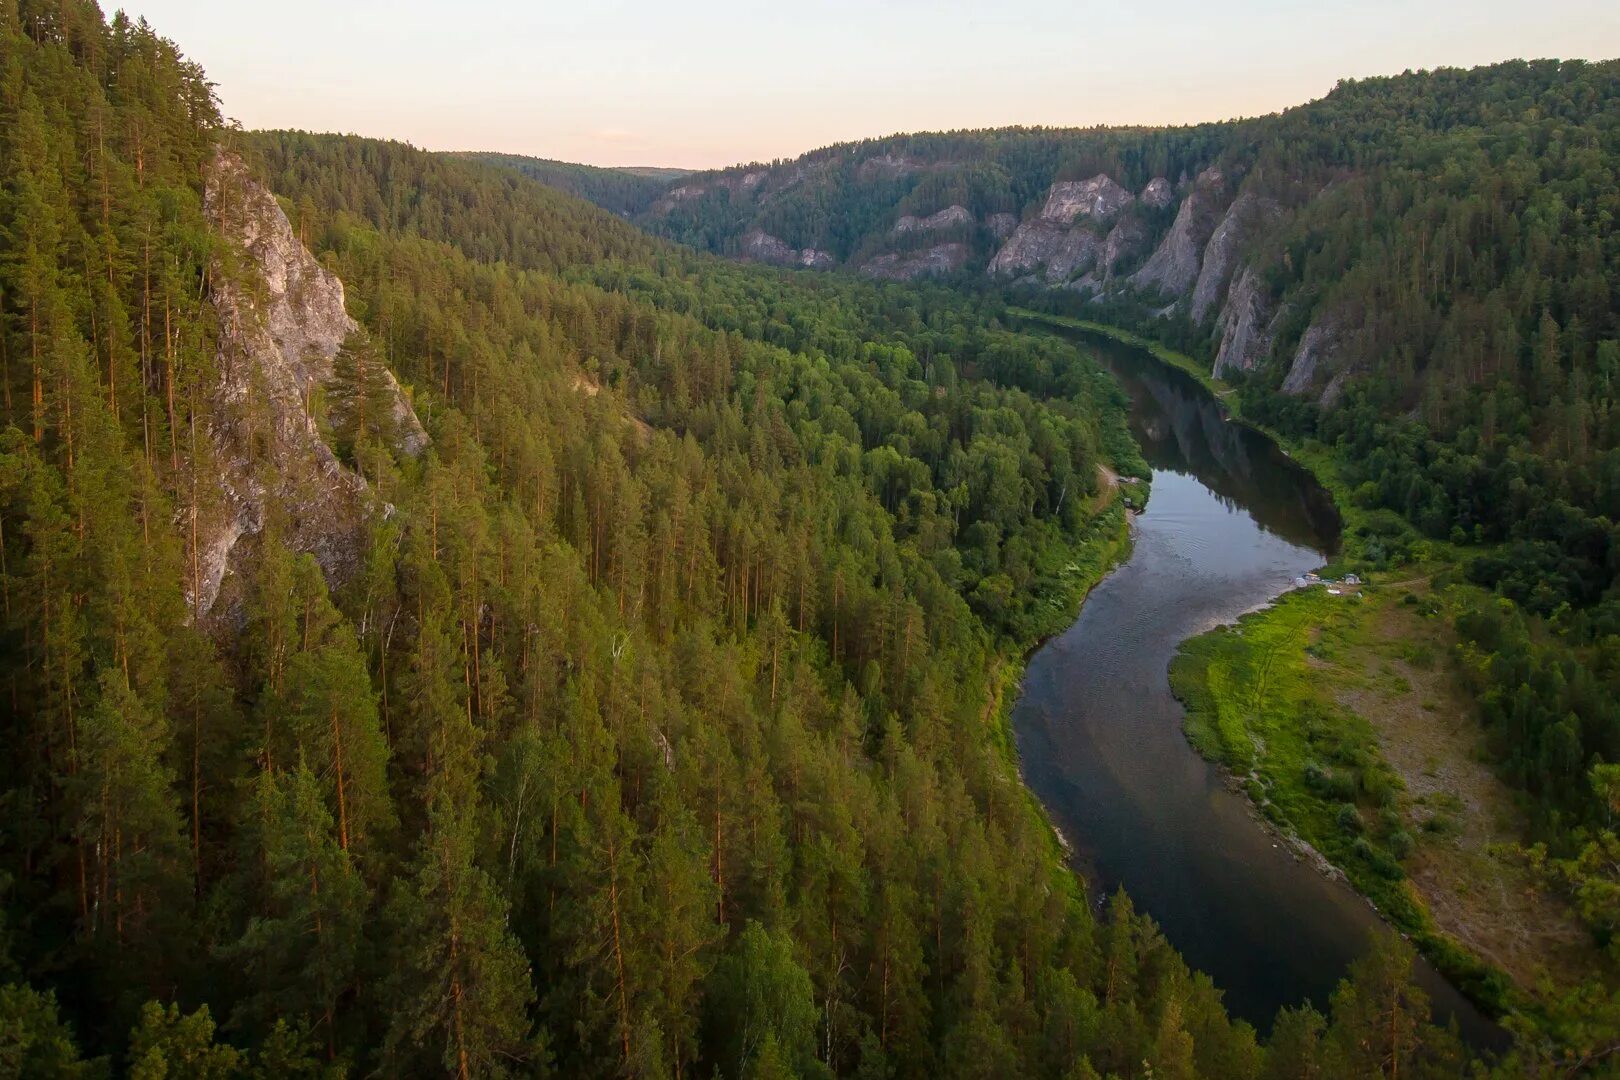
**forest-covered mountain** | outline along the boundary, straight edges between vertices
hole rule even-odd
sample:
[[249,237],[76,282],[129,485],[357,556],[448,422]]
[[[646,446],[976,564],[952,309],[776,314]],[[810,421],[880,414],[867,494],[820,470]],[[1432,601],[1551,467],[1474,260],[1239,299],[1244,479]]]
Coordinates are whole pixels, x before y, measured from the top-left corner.
[[[1477,382],[1487,376],[1473,350],[1479,306],[1497,310],[1497,291],[1527,341],[1544,303],[1595,341],[1611,330],[1613,176],[1620,63],[1522,61],[1465,71],[1452,69],[1346,82],[1320,101],[1254,120],[1163,129],[1013,129],[898,136],[828,147],[792,161],[687,175],[668,187],[639,220],[655,231],[694,246],[757,261],[856,269],[876,278],[953,274],[1077,294],[1068,306],[1154,314],[1169,321],[1168,337],[1212,351],[1218,370],[1276,368],[1291,394],[1332,400],[1381,358],[1406,353],[1395,390],[1415,404],[1434,383],[1425,373]],[[1532,269],[1557,295],[1522,302],[1514,277]],[[1503,253],[1497,260],[1476,260],[1479,250]]]
[[1620,909],[1606,863],[1617,796],[1599,771],[1620,760],[1620,528],[1620,231],[1620,62],[1519,61],[1466,71],[1449,69],[1343,83],[1320,101],[1258,119],[1174,129],[1012,130],[908,136],[834,146],[791,161],[685,176],[640,218],[649,229],[703,248],[755,261],[858,270],[873,278],[939,275],[969,294],[1011,295],[1028,306],[1127,326],[1194,355],[1235,386],[1242,415],[1295,441],[1325,447],[1368,532],[1357,548],[1374,567],[1437,553],[1506,600],[1460,621],[1458,629],[1480,652],[1475,689],[1503,771],[1527,793],[1543,836],[1566,858],[1601,938],[1617,934]]
[[653,167],[639,168],[607,168],[494,152],[471,152],[462,156],[494,165],[508,167],[544,184],[562,190],[626,217],[633,217],[646,212],[671,184],[687,174],[686,170]]
[[[1121,896],[1094,912],[1015,772],[1001,710],[1024,649],[1063,621],[1124,541],[1124,510],[1098,467],[1142,474],[1114,383],[1067,344],[1006,329],[999,294],[735,265],[661,241],[504,163],[427,154],[396,143],[226,128],[205,74],[151,28],[81,0],[0,0],[0,791],[0,1075],[42,1076],[547,1075],[1241,1077],[1461,1076],[1471,1067],[1453,1035],[1429,1026],[1404,943],[1381,940],[1334,997],[1330,1014],[1291,1009],[1261,1039]],[[1168,236],[1215,151],[1172,158],[1094,163],[1138,204],[1165,201],[1143,227]],[[1603,1069],[1601,1000],[1555,1030],[1534,1027],[1496,1071]],[[1034,185],[966,209],[1039,219],[1065,169],[1039,133],[1015,138]],[[568,168],[547,175],[633,215],[650,188]],[[1336,410],[1277,413],[1300,430],[1395,408],[1349,389]],[[859,241],[780,229],[788,244],[851,260]],[[1511,461],[1539,460],[1541,428],[1519,425]],[[915,232],[955,225],[918,197]],[[1261,409],[1272,385],[1257,375],[1242,392]],[[1062,197],[1117,203],[1111,186]]]
[[508,169],[362,140],[234,133],[223,127],[206,75],[152,29],[84,2],[0,2],[0,556],[0,731],[0,1072],[21,1076],[564,1075],[1262,1075],[1458,1073],[1456,1040],[1427,1025],[1403,945],[1384,941],[1335,997],[1332,1016],[1287,1012],[1265,1045],[1121,898],[1094,915],[1016,776],[998,707],[1023,646],[1059,621],[1119,546],[1124,520],[1097,467],[1140,471],[1113,383],[1058,342],[1001,329],[994,306],[944,291],[793,278],[685,253]]

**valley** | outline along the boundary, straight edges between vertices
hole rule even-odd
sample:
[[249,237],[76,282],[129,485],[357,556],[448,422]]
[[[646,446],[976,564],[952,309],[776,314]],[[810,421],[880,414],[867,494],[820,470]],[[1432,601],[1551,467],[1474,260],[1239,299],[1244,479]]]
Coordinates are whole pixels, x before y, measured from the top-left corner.
[[[1620,1068],[1620,315],[1620,62],[1524,61],[1342,81],[1323,97],[1264,117],[1175,127],[1011,128],[888,136],[725,169],[617,168],[235,123],[205,69],[147,21],[82,0],[0,0],[0,858],[0,1076],[266,1076],[1007,1077],[1133,1080],[1611,1076]],[[1293,588],[1318,568],[1360,591]]]

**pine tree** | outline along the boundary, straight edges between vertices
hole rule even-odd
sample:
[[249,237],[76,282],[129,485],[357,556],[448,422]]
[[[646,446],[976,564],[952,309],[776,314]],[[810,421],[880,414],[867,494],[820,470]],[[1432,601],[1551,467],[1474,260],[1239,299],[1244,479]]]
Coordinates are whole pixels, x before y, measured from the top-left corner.
[[382,1052],[384,1068],[394,1071],[441,1070],[463,1078],[507,1075],[527,1063],[539,1065],[543,1052],[530,1035],[527,1011],[534,999],[527,960],[507,925],[507,906],[487,874],[473,863],[473,816],[457,809],[442,795],[436,797],[413,864],[394,886],[385,915],[394,956],[381,998],[390,1021]]

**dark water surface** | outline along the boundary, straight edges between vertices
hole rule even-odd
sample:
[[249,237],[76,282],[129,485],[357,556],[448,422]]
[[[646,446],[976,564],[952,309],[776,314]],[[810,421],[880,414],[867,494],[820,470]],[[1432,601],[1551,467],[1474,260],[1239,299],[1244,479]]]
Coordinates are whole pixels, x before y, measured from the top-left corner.
[[[1224,421],[1218,404],[1198,382],[1133,348],[1086,339],[1120,379],[1133,400],[1133,429],[1153,470],[1150,502],[1136,523],[1131,558],[1093,591],[1076,623],[1033,655],[1012,717],[1024,776],[1070,844],[1095,896],[1123,886],[1194,968],[1210,973],[1234,1014],[1267,1031],[1277,1009],[1309,999],[1320,1008],[1380,921],[1367,902],[1345,884],[1331,881],[1276,842],[1254,819],[1245,798],[1227,789],[1218,771],[1194,752],[1182,733],[1183,710],[1169,690],[1167,666],[1182,641],[1272,601],[1299,575],[1320,566],[1337,543],[1338,517],[1327,494],[1270,441],[1246,426]],[[1425,963],[1419,974],[1441,1017],[1455,1015],[1469,1041],[1494,1044],[1494,1026]]]

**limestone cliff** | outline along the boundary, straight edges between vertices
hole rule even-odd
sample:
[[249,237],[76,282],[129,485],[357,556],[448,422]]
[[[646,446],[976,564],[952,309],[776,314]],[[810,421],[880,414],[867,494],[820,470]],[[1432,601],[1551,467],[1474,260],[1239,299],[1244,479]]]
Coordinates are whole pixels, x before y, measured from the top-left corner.
[[1301,337],[1292,356],[1282,387],[1285,393],[1298,396],[1309,394],[1322,382],[1325,374],[1330,376],[1319,398],[1329,405],[1342,387],[1346,373],[1341,368],[1341,358],[1352,338],[1341,313],[1331,311],[1317,316]]
[[[257,539],[273,515],[288,546],[314,555],[333,584],[348,579],[358,569],[367,520],[389,512],[358,473],[342,464],[325,438],[313,405],[333,379],[333,361],[345,342],[361,332],[345,310],[343,285],[299,241],[274,196],[254,179],[237,156],[220,150],[211,162],[205,184],[205,213],[229,251],[212,272],[212,301],[219,317],[218,380],[212,395],[206,482],[216,485],[218,496],[196,522],[197,566],[190,600],[197,618],[228,623],[240,618],[242,575],[256,564]],[[384,372],[402,452],[417,454],[428,440],[407,398],[389,373]]]
[[1126,215],[1121,218],[1105,239],[1098,263],[1098,268],[1104,280],[1111,280],[1121,265],[1136,257],[1144,248],[1149,238],[1147,228],[1140,216]]
[[1078,218],[1087,217],[1099,222],[1109,222],[1134,201],[1134,195],[1106,174],[1099,174],[1091,179],[1080,181],[1058,181],[1051,186],[1046,203],[1040,216],[1043,220],[1066,225],[1071,224]]
[[1050,284],[1062,284],[1077,272],[1082,272],[1094,265],[1102,245],[1097,235],[1085,226],[1072,227],[1044,217],[1020,224],[991,262],[987,273],[996,277],[1022,275],[1044,268],[1046,281]]
[[1149,259],[1129,280],[1139,289],[1156,291],[1167,297],[1178,298],[1186,294],[1198,278],[1204,248],[1215,229],[1225,189],[1224,177],[1219,170],[1211,168],[1201,173],[1180,205],[1171,228]]
[[887,253],[871,258],[861,266],[861,272],[870,277],[887,280],[906,280],[954,272],[965,266],[970,254],[968,246],[960,242],[935,245],[924,250],[906,253]]
[[814,269],[828,269],[836,265],[836,260],[830,253],[813,248],[795,249],[779,238],[756,228],[742,237],[741,258],[745,261],[759,262],[782,267],[800,267]]
[[925,217],[920,217],[913,215],[904,215],[900,217],[893,228],[892,233],[899,234],[933,231],[974,224],[974,216],[962,205],[952,205]]
[[1274,200],[1245,192],[1234,201],[1212,234],[1203,252],[1202,263],[1192,294],[1189,313],[1195,323],[1203,323],[1211,311],[1223,298],[1245,248],[1255,237],[1274,227],[1281,217],[1281,208]]
[[986,224],[991,233],[999,240],[1004,240],[1011,236],[1019,224],[1018,215],[1008,212],[998,212],[990,215],[986,220]]
[[1165,177],[1157,177],[1150,181],[1146,186],[1139,197],[1142,204],[1154,210],[1163,209],[1175,203],[1174,189]]
[[[986,268],[990,276],[1021,278],[1041,270],[1045,284],[1098,292],[1112,279],[1118,267],[1139,255],[1148,238],[1147,228],[1133,208],[1138,198],[1104,173],[1087,180],[1054,182],[1039,215],[1016,226]],[[1161,206],[1169,193],[1168,183],[1161,180],[1149,184],[1142,194],[1146,205]]]
[[1274,342],[1279,312],[1265,289],[1261,276],[1253,267],[1245,267],[1233,283],[1216,325],[1220,340],[1213,371],[1217,376],[1232,370],[1250,370],[1270,353]]

